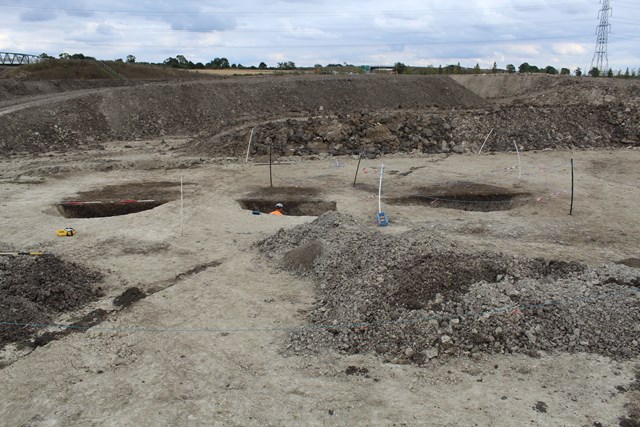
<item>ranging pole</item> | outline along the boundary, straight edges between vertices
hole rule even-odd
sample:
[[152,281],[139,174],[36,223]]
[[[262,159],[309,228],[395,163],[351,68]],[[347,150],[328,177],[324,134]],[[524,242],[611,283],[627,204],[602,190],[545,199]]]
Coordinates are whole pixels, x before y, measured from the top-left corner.
[[599,20],[599,24],[596,30],[596,45],[593,57],[589,71],[593,70],[594,68],[598,69],[601,75],[607,74],[609,68],[607,51],[608,35],[610,33],[611,27],[609,23],[609,18],[612,14],[612,9],[610,6],[610,0],[601,0],[602,6],[598,16]]
[[181,176],[180,179],[180,214],[181,232],[181,236],[184,236],[184,216],[183,212],[184,204],[183,180],[183,176]]
[[574,202],[574,160],[572,157],[571,162],[571,201],[569,215],[572,215]]

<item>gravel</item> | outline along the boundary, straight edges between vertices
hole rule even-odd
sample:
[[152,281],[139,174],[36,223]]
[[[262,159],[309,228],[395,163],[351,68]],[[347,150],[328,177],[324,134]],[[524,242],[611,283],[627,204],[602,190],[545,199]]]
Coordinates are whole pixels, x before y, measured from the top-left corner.
[[622,359],[637,355],[640,350],[640,271],[624,265],[610,264],[592,268],[580,263],[541,259],[516,258],[502,254],[462,247],[430,229],[418,227],[398,235],[380,233],[377,229],[362,225],[348,216],[329,211],[311,223],[280,231],[258,244],[259,249],[282,268],[312,280],[317,286],[317,299],[308,315],[309,325],[291,334],[285,352],[292,354],[311,354],[330,349],[344,354],[373,353],[390,362],[424,364],[430,360],[452,356],[475,357],[483,353],[523,353],[536,356],[544,352],[590,352]]

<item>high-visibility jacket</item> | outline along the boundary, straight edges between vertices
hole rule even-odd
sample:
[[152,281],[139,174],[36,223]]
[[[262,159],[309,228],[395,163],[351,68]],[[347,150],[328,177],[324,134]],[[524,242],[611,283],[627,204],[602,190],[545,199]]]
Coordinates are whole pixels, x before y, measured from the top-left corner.
[[272,212],[270,212],[270,215],[279,215],[284,216],[284,213],[280,212],[282,211],[276,210]]

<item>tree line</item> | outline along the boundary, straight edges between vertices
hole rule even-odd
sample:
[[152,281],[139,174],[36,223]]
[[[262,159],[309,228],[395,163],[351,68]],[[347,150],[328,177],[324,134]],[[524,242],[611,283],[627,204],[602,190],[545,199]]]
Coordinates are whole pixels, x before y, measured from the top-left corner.
[[[515,74],[516,72],[522,74],[531,73],[555,75],[570,75],[572,71],[565,67],[558,69],[550,65],[540,67],[524,62],[517,67],[512,64],[507,64],[504,70],[498,68],[495,61],[490,69],[482,69],[478,63],[472,68],[462,67],[460,63],[443,66],[412,67],[400,62],[396,62],[391,69],[395,74],[472,74],[491,73],[495,74],[502,73]],[[265,62],[260,62],[258,66],[245,66],[239,63],[232,63],[226,58],[217,57],[204,64],[200,62],[194,63],[181,54],[174,57],[169,57],[160,64],[144,63],[154,65],[162,65],[174,68],[189,69],[269,69],[292,70],[298,69],[293,61],[280,62],[274,67],[268,67]],[[611,69],[604,71],[594,67],[586,75],[593,77],[601,77],[634,78],[640,77],[640,69],[633,69],[627,68],[624,72],[620,70],[615,71]],[[361,68],[345,62],[344,64],[328,64],[324,67],[319,63],[311,67],[317,71],[325,68],[334,70],[342,68],[352,70]],[[72,54],[66,53],[60,53],[58,59],[97,60],[93,57],[87,56],[81,53]],[[136,63],[136,57],[132,55],[127,55],[126,59],[115,59],[118,62]],[[579,77],[585,75],[581,68],[577,67],[572,73]],[[43,59],[56,59],[43,52],[39,57]]]

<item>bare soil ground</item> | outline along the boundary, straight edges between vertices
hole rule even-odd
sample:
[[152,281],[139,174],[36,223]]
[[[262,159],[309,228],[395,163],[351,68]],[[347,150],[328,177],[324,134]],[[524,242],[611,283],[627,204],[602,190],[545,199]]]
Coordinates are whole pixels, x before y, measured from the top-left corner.
[[[147,138],[103,138],[99,144],[76,144],[70,136],[69,146],[35,145],[17,137],[21,148],[1,159],[2,251],[44,251],[50,257],[3,256],[0,289],[15,288],[20,265],[25,284],[71,286],[76,276],[92,296],[84,306],[63,312],[43,307],[48,318],[24,321],[7,317],[18,305],[3,307],[0,332],[27,326],[37,332],[3,348],[0,375],[0,415],[6,425],[426,425],[637,425],[639,409],[638,311],[640,298],[633,281],[637,279],[640,152],[633,144],[616,143],[596,149],[571,149],[511,152],[379,152],[359,162],[357,157],[320,152],[278,157],[271,176],[259,152],[215,157],[190,150],[199,136],[194,125],[163,128],[165,134]],[[532,295],[558,319],[583,319],[584,324],[555,330],[553,323],[538,322],[543,329],[501,327],[510,340],[489,349],[485,341],[464,341],[465,334],[505,318],[493,313],[485,319],[464,317],[458,308],[484,314],[511,304],[530,304]],[[2,115],[3,124],[67,114],[74,117],[68,132],[84,133],[82,117],[97,117],[107,110],[122,118],[104,99],[118,99],[124,89],[101,92],[97,110],[80,117],[75,100],[40,103]],[[169,201],[153,209],[122,216],[65,219],[55,206],[62,201],[112,201],[161,197]],[[482,260],[512,260],[517,266],[536,258],[548,260],[538,267],[577,265],[560,273],[532,277],[506,269],[495,281],[458,279],[443,287],[447,275],[490,265]],[[526,195],[527,202],[489,211],[442,207],[429,203],[390,203],[420,195],[433,198],[464,194],[479,197],[488,193]],[[242,110],[217,116],[207,135],[261,121],[306,115],[273,100],[272,111],[245,103]],[[380,88],[377,100],[366,99],[358,84],[336,79],[335,84],[353,88],[354,104],[324,103],[324,114],[337,116],[367,101],[370,115],[381,109],[397,109],[396,98]],[[248,199],[274,204],[282,200],[302,211],[283,217],[255,213],[240,201]],[[287,89],[298,105],[311,105],[313,99],[292,94],[318,85],[318,78],[277,80],[274,87]],[[388,227],[375,226],[379,169],[385,163],[383,208],[391,221]],[[412,294],[375,307],[373,295],[389,283]],[[482,118],[495,101],[465,91],[466,107]],[[334,202],[339,215],[307,216],[304,210],[309,201]],[[525,310],[505,314],[519,317],[509,324],[533,326],[544,314]],[[432,327],[438,342],[426,344],[416,328],[401,328],[398,320]],[[172,97],[187,96],[203,83],[165,84]],[[123,107],[147,104],[147,114],[167,100],[144,97],[122,102]],[[125,137],[136,120],[121,120],[99,128],[106,135],[120,128]],[[369,341],[373,317],[385,314],[388,326],[376,324],[375,334],[385,340]],[[225,93],[247,93],[247,86],[220,81]],[[575,163],[575,197],[572,215],[568,215],[571,199],[571,158]],[[450,308],[460,321],[431,322]],[[57,237],[54,230],[67,226],[78,230],[74,237]],[[253,93],[277,94],[251,78]],[[603,313],[596,335],[589,315]],[[635,89],[625,86],[619,93],[621,105]],[[312,232],[319,243],[295,242]],[[184,198],[176,191],[182,181]],[[430,99],[448,96],[435,92]]]

